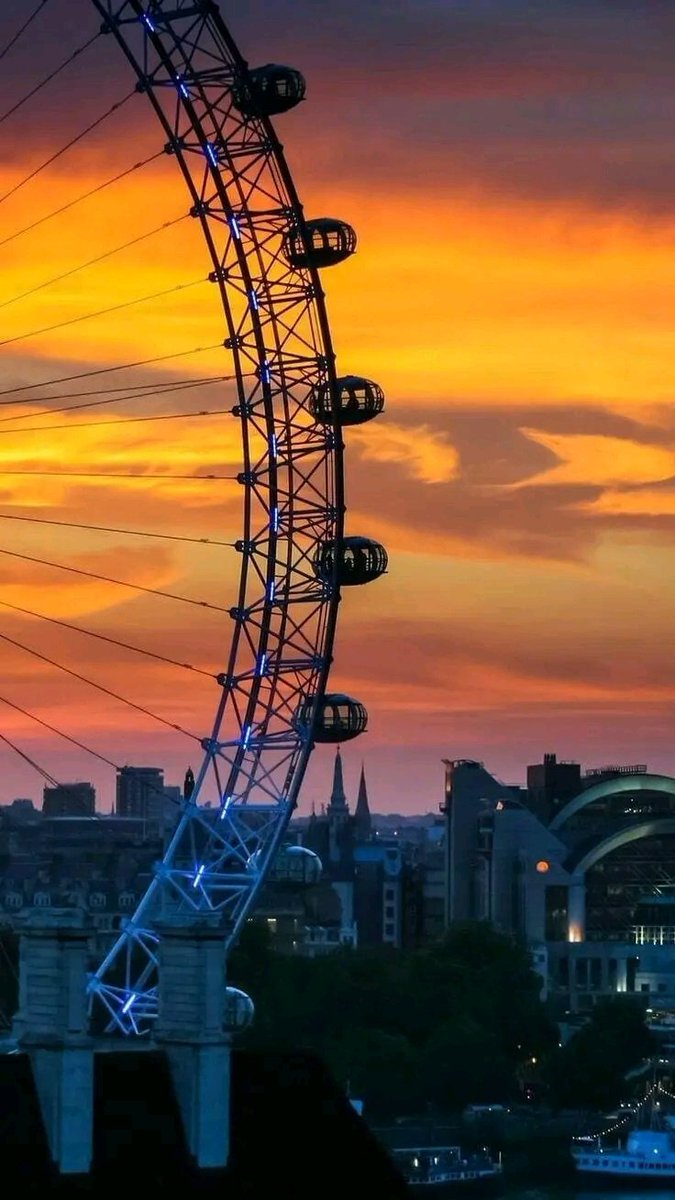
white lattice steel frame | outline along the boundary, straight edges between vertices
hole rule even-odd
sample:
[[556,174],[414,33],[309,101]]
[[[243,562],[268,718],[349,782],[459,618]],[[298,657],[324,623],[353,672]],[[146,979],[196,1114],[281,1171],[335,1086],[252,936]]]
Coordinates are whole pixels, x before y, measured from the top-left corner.
[[[110,1026],[129,1034],[141,1031],[156,1013],[156,941],[152,921],[172,908],[221,913],[228,945],[237,936],[271,864],[293,810],[312,746],[311,731],[293,724],[300,701],[308,698],[316,707],[326,688],[339,599],[337,576],[329,583],[317,579],[312,560],[320,543],[341,541],[343,527],[342,443],[339,428],[314,423],[307,406],[312,389],[334,384],[334,355],[317,269],[292,269],[283,253],[283,237],[290,227],[302,226],[303,212],[274,130],[268,118],[243,116],[233,105],[232,85],[248,69],[214,5],[177,0],[115,3],[92,0],[107,34],[118,42],[163,127],[167,153],[174,155],[190,194],[194,219],[200,222],[212,264],[212,281],[220,296],[236,376],[244,462],[240,585],[232,615],[232,641],[223,666],[213,726],[203,741],[203,758],[168,849],[134,915],[90,981],[91,994],[106,1006]],[[216,784],[221,810],[206,810],[198,801],[208,778]]]

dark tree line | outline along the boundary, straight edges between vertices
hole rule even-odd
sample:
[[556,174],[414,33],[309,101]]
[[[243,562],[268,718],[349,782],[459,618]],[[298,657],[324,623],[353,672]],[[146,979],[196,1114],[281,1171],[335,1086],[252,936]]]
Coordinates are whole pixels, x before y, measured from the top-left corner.
[[370,1111],[384,1116],[420,1112],[432,1107],[448,1111],[472,1102],[509,1100],[519,1093],[519,1073],[525,1061],[546,1059],[558,1045],[558,1032],[539,1000],[540,981],[531,968],[528,953],[485,923],[456,924],[442,942],[422,950],[404,952],[385,947],[374,950],[339,950],[318,959],[275,955],[266,943],[264,927],[250,925],[229,966],[230,981],[252,993],[256,1004],[256,1019],[246,1039],[255,1048],[286,1046],[313,1050],[323,1057],[340,1083],[365,1100]]
[[594,1110],[604,1110],[633,1095],[641,1082],[632,1075],[633,1071],[657,1053],[656,1042],[646,1025],[643,1010],[631,996],[619,995],[615,997],[600,1000],[590,1012],[588,1020],[573,1036],[545,1065],[545,1076],[557,1107],[583,1107]]
[[[255,1001],[256,1019],[241,1043],[255,1049],[308,1049],[321,1056],[339,1083],[364,1101],[370,1114],[384,1118],[434,1111],[445,1113],[461,1110],[467,1103],[523,1101],[530,1095],[554,1108],[605,1109],[634,1094],[639,1085],[630,1073],[656,1051],[641,1008],[632,996],[622,995],[598,1002],[578,1031],[561,1046],[559,1028],[540,999],[541,979],[532,971],[528,950],[486,923],[455,923],[442,941],[420,950],[401,951],[391,948],[339,950],[315,959],[274,953],[265,926],[250,922],[228,965],[229,982],[248,991]],[[17,1005],[18,938],[10,929],[0,927],[0,1029],[7,1027]]]
[[524,1101],[530,1096],[555,1108],[602,1108],[630,1095],[632,1085],[624,1076],[654,1049],[640,1006],[625,995],[598,1003],[590,1018],[566,1044],[561,1046],[559,1028],[540,999],[541,980],[533,971],[527,949],[483,922],[457,923],[440,943],[415,951],[344,949],[316,959],[278,955],[271,951],[264,927],[250,924],[229,965],[230,982],[249,991],[256,1003],[256,1019],[245,1039],[250,1047],[305,1048],[320,1054],[339,1082],[363,1099],[370,1113],[386,1118],[430,1111],[460,1111],[467,1103]]

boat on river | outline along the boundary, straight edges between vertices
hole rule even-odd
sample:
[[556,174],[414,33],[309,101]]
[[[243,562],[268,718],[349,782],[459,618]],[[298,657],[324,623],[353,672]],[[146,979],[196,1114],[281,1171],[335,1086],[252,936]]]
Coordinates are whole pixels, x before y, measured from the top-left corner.
[[675,1183],[675,1130],[672,1116],[663,1113],[654,1099],[656,1088],[652,1092],[652,1102],[645,1123],[630,1129],[624,1140],[612,1145],[607,1144],[602,1135],[575,1139],[571,1148],[572,1158],[576,1172],[587,1180],[608,1181],[647,1184],[653,1184],[664,1189]]
[[406,1180],[412,1196],[440,1198],[473,1194],[478,1195],[491,1195],[501,1190],[503,1175],[501,1156],[493,1157],[487,1149],[464,1152],[459,1145],[413,1145],[394,1148],[390,1151],[395,1164]]

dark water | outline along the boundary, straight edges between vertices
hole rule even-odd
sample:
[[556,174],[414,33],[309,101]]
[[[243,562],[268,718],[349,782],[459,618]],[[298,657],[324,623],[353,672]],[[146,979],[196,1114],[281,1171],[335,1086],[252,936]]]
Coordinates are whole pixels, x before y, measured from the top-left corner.
[[656,1189],[652,1186],[645,1188],[636,1188],[631,1185],[612,1188],[605,1190],[600,1187],[590,1189],[586,1186],[577,1188],[567,1183],[561,1186],[553,1184],[533,1187],[520,1185],[508,1187],[505,1193],[506,1200],[674,1200],[675,1190],[673,1186]]

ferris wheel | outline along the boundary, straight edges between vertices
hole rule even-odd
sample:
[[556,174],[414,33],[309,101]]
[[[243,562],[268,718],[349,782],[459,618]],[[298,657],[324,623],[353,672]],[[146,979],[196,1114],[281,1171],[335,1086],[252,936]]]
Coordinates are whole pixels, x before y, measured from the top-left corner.
[[[349,258],[357,245],[353,228],[335,216],[306,217],[271,120],[302,102],[306,83],[297,69],[277,64],[249,67],[213,0],[90,0],[88,38],[116,46],[131,74],[133,92],[150,105],[158,135],[155,152],[171,159],[188,195],[187,219],[200,229],[208,257],[208,286],[223,318],[222,351],[228,358],[234,402],[217,420],[237,423],[240,439],[240,533],[229,551],[238,557],[238,583],[230,602],[221,607],[220,635],[207,646],[213,710],[211,724],[197,735],[195,770],[189,774],[175,827],[145,892],[90,979],[91,1004],[102,1007],[108,1027],[126,1034],[142,1033],[157,1014],[157,940],[154,922],[175,912],[218,915],[227,950],[237,938],[279,853],[315,743],[343,743],[365,731],[368,714],[358,699],[328,690],[341,588],[367,584],[387,571],[386,549],[368,536],[347,535],[344,528],[343,431],[376,417],[385,406],[381,387],[366,377],[337,373],[320,272]],[[288,847],[283,860],[310,879],[321,867],[308,849]],[[28,38],[47,0],[42,0],[19,33]],[[90,44],[89,40],[62,61],[70,63]],[[135,398],[159,394],[136,385]],[[169,725],[169,707],[157,718]]]

